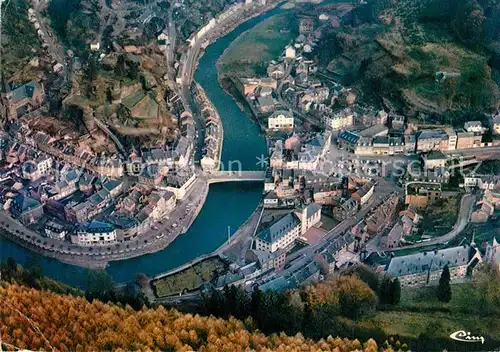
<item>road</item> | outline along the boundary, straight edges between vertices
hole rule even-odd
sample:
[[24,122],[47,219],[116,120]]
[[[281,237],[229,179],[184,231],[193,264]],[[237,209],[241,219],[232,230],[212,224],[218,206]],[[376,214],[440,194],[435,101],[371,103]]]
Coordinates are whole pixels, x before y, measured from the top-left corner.
[[269,276],[261,278],[261,281],[266,281],[273,277],[282,276],[288,276],[314,259],[314,254],[319,252],[326,245],[334,241],[365,217],[369,213],[379,205],[393,193],[402,193],[402,190],[389,182],[382,187],[376,187],[374,193],[374,194],[367,204],[353,217],[343,221],[325,235],[317,244],[308,246],[288,255],[286,261],[291,265],[278,273],[273,273]]
[[45,20],[41,14],[42,6],[44,2],[39,0],[34,8],[34,12],[43,34],[45,38],[45,41],[48,45],[48,49],[47,49],[53,60],[55,60],[59,63],[63,64],[67,70],[67,65],[65,61],[65,55],[64,48],[57,42],[56,37],[52,32],[52,31],[48,29],[44,21]]
[[178,202],[172,212],[160,223],[156,223],[145,233],[140,235],[140,239],[103,246],[86,247],[77,245],[67,241],[61,241],[49,238],[29,229],[11,217],[4,211],[0,211],[0,227],[10,232],[9,238],[34,251],[41,252],[45,255],[66,262],[85,267],[96,268],[104,268],[109,261],[127,259],[158,251],[168,246],[178,236],[187,231],[190,225],[195,219],[202,207],[208,192],[208,185],[202,175],[195,182],[186,198]]
[[475,196],[470,194],[465,194],[461,200],[460,209],[457,220],[452,230],[445,235],[433,238],[429,241],[423,242],[417,244],[388,249],[380,247],[380,235],[377,236],[369,242],[367,244],[366,249],[369,253],[382,251],[389,252],[404,249],[419,248],[433,245],[446,243],[454,238],[466,228],[472,211],[472,207],[475,200]]

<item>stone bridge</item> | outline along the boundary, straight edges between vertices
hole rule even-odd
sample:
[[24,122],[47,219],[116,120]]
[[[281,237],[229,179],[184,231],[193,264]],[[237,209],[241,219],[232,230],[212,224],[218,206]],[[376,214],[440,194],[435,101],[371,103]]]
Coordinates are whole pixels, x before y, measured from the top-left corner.
[[265,171],[219,171],[215,172],[206,174],[208,184],[228,182],[263,182],[265,179]]

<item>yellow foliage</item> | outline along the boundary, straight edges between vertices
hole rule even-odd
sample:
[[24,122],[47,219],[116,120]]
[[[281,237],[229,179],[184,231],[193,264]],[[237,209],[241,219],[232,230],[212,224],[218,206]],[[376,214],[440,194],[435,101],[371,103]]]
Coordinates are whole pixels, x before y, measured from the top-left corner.
[[0,330],[2,339],[5,343],[33,350],[70,350],[75,351],[126,350],[156,351],[173,349],[177,351],[245,351],[249,350],[262,351],[345,351],[363,350],[369,352],[378,351],[377,343],[371,339],[362,346],[360,341],[328,337],[317,342],[305,338],[300,334],[289,336],[283,334],[268,336],[258,332],[252,333],[246,330],[243,323],[233,318],[226,320],[189,314],[185,315],[173,310],[167,310],[163,307],[135,311],[128,307],[122,308],[112,304],[107,304],[97,301],[90,303],[81,297],[65,296],[11,284],[6,286],[0,286]]

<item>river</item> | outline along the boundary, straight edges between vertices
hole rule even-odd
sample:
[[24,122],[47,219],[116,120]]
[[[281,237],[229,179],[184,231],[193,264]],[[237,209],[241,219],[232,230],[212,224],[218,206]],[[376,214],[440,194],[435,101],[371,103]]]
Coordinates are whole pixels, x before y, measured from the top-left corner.
[[[185,263],[203,254],[210,253],[221,245],[227,238],[227,226],[230,226],[232,234],[253,213],[261,198],[263,185],[248,183],[227,183],[225,184],[215,184],[211,186],[205,203],[200,213],[189,230],[178,238],[168,247],[156,253],[126,260],[111,263],[106,270],[116,282],[126,282],[132,280],[138,272],[151,276],[167,271]],[[224,128],[224,140],[222,156],[222,163],[226,168],[232,161],[233,171],[239,161],[243,170],[257,170],[257,158],[266,155],[265,138],[259,134],[259,128],[240,109],[229,95],[225,93],[219,84],[216,62],[230,44],[241,34],[267,18],[283,11],[277,8],[266,13],[250,19],[225,36],[220,38],[208,47],[201,59],[195,73],[195,77],[217,109],[222,120]],[[38,255],[0,236],[0,260],[6,260],[10,255],[20,264],[25,264],[31,257],[41,266],[45,275],[70,285],[84,287],[87,281],[88,270]]]

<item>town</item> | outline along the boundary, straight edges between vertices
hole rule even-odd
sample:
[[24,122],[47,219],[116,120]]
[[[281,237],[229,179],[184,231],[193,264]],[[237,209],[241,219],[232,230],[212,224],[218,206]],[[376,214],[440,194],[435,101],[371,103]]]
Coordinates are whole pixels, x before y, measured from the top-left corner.
[[[230,2],[219,11],[205,13],[206,22],[193,17],[183,0],[166,9],[152,1],[146,17],[130,18],[136,6],[131,3],[104,5],[103,12],[117,12],[101,19],[109,24],[72,50],[64,51],[43,13],[49,4],[38,1],[27,9],[24,21],[37,36],[41,48],[20,71],[7,78],[2,72],[1,114],[4,131],[1,136],[0,223],[3,236],[38,253],[84,267],[104,268],[111,262],[161,251],[189,230],[204,205],[211,184],[225,182],[263,182],[263,198],[254,213],[244,224],[214,251],[191,260],[172,271],[153,276],[145,293],[151,302],[170,302],[197,297],[209,281],[218,289],[231,285],[268,290],[287,290],[315,281],[363,262],[400,280],[402,286],[436,285],[445,266],[450,268],[452,280],[466,280],[482,260],[500,264],[498,241],[493,237],[482,254],[474,240],[459,236],[471,224],[483,224],[496,220],[500,202],[500,178],[497,161],[500,148],[500,111],[484,115],[482,120],[466,121],[461,125],[426,123],[408,116],[387,98],[376,104],[363,101],[361,90],[342,83],[335,68],[321,66],[317,58],[323,32],[335,28],[356,8],[352,5],[325,6],[318,15],[300,14],[295,30],[298,34],[269,62],[262,74],[253,76],[227,75],[220,81],[241,109],[248,111],[265,137],[267,152],[251,170],[230,168],[239,162],[223,158],[225,139],[235,132],[225,126],[226,113],[194,76],[202,54],[210,45],[247,20],[281,8],[281,1]],[[437,71],[434,78],[437,88],[460,78],[461,74]],[[149,24],[157,10],[170,21]],[[409,254],[393,256],[400,249],[410,250]]]

